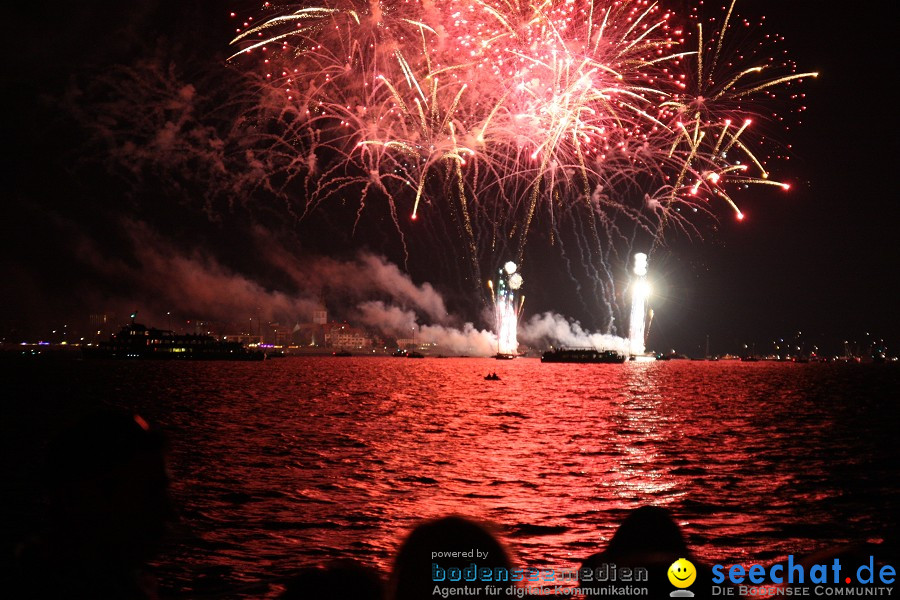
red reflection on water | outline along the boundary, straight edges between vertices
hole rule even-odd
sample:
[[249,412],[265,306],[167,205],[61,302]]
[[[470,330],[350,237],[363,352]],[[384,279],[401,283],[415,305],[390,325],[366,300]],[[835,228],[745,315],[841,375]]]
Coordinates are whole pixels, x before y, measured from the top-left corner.
[[[574,568],[585,556],[600,551],[629,510],[647,504],[666,506],[677,516],[699,558],[711,562],[764,561],[865,535],[875,536],[894,525],[897,461],[883,460],[897,423],[882,410],[897,386],[868,387],[868,381],[824,365],[671,361],[614,365],[543,364],[536,360],[350,358],[338,360],[326,357],[288,359],[257,364],[115,365],[109,396],[133,398],[137,408],[171,433],[173,452],[173,487],[183,507],[185,537],[174,544],[161,567],[176,582],[188,585],[197,569],[220,566],[229,582],[250,582],[287,573],[301,565],[351,556],[386,569],[404,533],[421,520],[456,512],[499,524],[522,566]],[[484,381],[485,373],[497,371],[501,381]]]

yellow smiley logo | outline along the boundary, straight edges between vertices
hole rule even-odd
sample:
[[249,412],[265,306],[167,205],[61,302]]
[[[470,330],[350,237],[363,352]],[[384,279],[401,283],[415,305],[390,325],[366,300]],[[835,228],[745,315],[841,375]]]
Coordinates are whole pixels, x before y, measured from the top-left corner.
[[678,588],[687,588],[695,581],[697,573],[695,566],[689,561],[683,558],[679,558],[668,568],[668,578],[672,585]]

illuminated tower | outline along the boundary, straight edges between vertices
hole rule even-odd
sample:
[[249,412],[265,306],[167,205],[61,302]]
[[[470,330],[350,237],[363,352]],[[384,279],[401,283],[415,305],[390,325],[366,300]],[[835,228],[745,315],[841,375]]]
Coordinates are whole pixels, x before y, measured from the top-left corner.
[[645,351],[645,325],[646,303],[650,290],[649,284],[646,279],[647,271],[647,255],[643,253],[636,253],[634,257],[634,273],[637,277],[632,286],[632,305],[630,317],[630,333],[629,338],[630,354],[635,355],[642,355]]
[[517,271],[517,265],[510,260],[500,269],[496,289],[492,281],[488,281],[495,313],[496,333],[498,340],[498,356],[515,356],[518,350],[517,337],[517,322],[524,300],[524,296],[519,297],[518,291],[523,283],[523,278]]

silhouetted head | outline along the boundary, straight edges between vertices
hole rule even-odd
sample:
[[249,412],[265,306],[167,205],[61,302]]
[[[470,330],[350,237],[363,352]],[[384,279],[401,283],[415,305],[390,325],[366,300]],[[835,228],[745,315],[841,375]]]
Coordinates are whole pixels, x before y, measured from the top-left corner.
[[324,600],[330,598],[346,598],[356,600],[384,600],[384,585],[378,572],[353,561],[334,561],[323,568],[305,568],[288,582],[286,590],[279,600]]
[[673,555],[675,560],[680,556],[685,556],[688,550],[682,532],[667,509],[654,506],[643,506],[632,511],[621,524],[610,541],[605,552],[606,556],[624,560],[634,557],[647,560],[656,557],[666,560]]
[[90,415],[64,431],[52,441],[49,450],[48,481],[53,536],[73,546],[90,547],[90,552],[97,557],[108,557],[123,565],[139,565],[155,554],[167,523],[173,515],[168,489],[164,439],[139,416],[111,411],[102,411]]
[[708,569],[693,557],[680,530],[668,510],[660,507],[645,506],[634,510],[627,516],[616,531],[605,550],[589,557],[582,563],[579,582],[585,588],[591,587],[582,570],[587,569],[595,573],[594,581],[598,581],[597,570],[610,572],[613,564],[620,574],[622,567],[628,567],[634,576],[640,571],[646,575],[646,580],[636,580],[632,585],[647,587],[650,597],[667,597],[675,589],[668,576],[669,570],[678,559],[688,559],[696,569],[696,583],[690,590],[699,598],[705,598],[709,593],[708,581],[711,581]]
[[[510,587],[511,563],[507,551],[486,526],[464,517],[449,516],[421,524],[414,529],[402,544],[395,560],[390,583],[390,600],[422,600],[433,597],[434,586],[445,588],[460,588],[465,586],[472,590],[481,588],[480,596],[484,597],[487,586],[504,588],[500,595],[506,596],[505,590]],[[491,569],[491,577],[487,577],[483,569]],[[506,580],[496,581],[498,572]]]

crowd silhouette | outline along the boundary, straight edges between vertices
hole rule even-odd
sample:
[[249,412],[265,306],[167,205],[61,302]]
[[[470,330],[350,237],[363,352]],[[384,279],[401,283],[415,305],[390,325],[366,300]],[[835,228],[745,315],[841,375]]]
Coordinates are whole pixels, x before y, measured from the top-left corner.
[[[93,414],[59,434],[49,446],[46,482],[49,511],[46,530],[17,545],[13,581],[2,597],[28,599],[156,600],[159,596],[154,579],[147,573],[146,564],[156,556],[167,525],[175,519],[166,467],[167,447],[163,436],[139,416],[108,411]],[[402,540],[388,576],[353,560],[332,561],[321,566],[301,568],[293,577],[280,582],[282,600],[422,600],[453,597],[529,597],[528,579],[520,568],[517,579],[512,555],[492,525],[462,516],[452,515],[420,523]],[[645,506],[630,511],[604,549],[587,557],[576,571],[579,579],[566,581],[568,592],[558,590],[551,595],[588,598],[642,597],[646,598],[736,596],[735,589],[711,594],[711,569],[694,555],[670,512],[663,507]],[[689,559],[699,583],[690,590],[676,590],[667,572],[678,559]],[[620,573],[644,573],[633,582],[641,593],[621,592],[609,588],[598,591],[598,585],[610,583],[610,565]],[[823,558],[862,557],[864,548],[849,547],[806,557],[809,564]],[[227,592],[202,597],[228,598]]]

